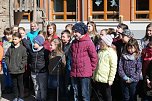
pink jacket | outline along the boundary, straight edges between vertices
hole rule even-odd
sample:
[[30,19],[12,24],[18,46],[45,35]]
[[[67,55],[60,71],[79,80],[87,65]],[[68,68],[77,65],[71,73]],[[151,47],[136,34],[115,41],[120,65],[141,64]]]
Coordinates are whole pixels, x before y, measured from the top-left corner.
[[91,77],[94,70],[95,70],[98,60],[97,55],[97,51],[96,53],[95,47],[89,36],[86,33],[84,37],[83,37],[79,40],[75,40],[72,45],[71,48],[72,60],[71,77]]

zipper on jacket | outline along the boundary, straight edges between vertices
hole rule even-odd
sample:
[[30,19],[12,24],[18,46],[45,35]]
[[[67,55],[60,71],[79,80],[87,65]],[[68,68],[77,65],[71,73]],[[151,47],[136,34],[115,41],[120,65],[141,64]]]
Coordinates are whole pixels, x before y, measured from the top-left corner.
[[36,74],[36,69],[37,59],[38,51],[36,54],[35,66],[35,72]]

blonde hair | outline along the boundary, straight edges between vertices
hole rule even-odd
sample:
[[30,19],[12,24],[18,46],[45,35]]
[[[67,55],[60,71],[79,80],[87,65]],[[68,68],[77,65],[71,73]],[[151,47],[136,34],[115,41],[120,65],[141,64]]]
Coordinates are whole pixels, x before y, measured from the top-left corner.
[[57,47],[54,51],[58,53],[63,53],[62,48],[62,43],[61,39],[57,38],[58,39],[53,39],[52,42],[54,42],[54,43]]

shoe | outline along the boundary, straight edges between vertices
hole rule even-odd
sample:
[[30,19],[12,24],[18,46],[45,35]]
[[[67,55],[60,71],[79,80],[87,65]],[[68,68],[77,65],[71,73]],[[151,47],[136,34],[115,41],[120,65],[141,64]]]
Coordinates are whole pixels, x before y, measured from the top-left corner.
[[25,101],[23,99],[19,98],[18,101]]
[[13,101],[18,101],[18,99],[16,98],[14,98]]

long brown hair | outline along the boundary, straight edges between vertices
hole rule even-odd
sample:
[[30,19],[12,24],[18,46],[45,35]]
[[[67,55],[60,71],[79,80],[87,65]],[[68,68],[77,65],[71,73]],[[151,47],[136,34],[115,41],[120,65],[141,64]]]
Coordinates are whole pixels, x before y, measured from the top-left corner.
[[151,27],[152,27],[152,23],[149,23],[146,27],[146,31],[145,35],[143,39],[145,40],[143,41],[147,41],[149,38],[148,34],[147,36],[148,28]]
[[90,20],[87,24],[88,27],[88,23],[89,24],[93,26],[93,29],[92,34],[96,34],[95,35],[98,33],[97,30],[95,22],[91,21]]
[[135,47],[135,51],[136,49],[135,54],[135,58],[138,58],[140,56],[140,52],[139,45],[137,40],[133,38],[131,38],[128,42],[125,47],[127,48],[125,48],[127,53],[128,53],[128,49],[127,51],[128,47],[131,47],[129,46],[134,47]]

